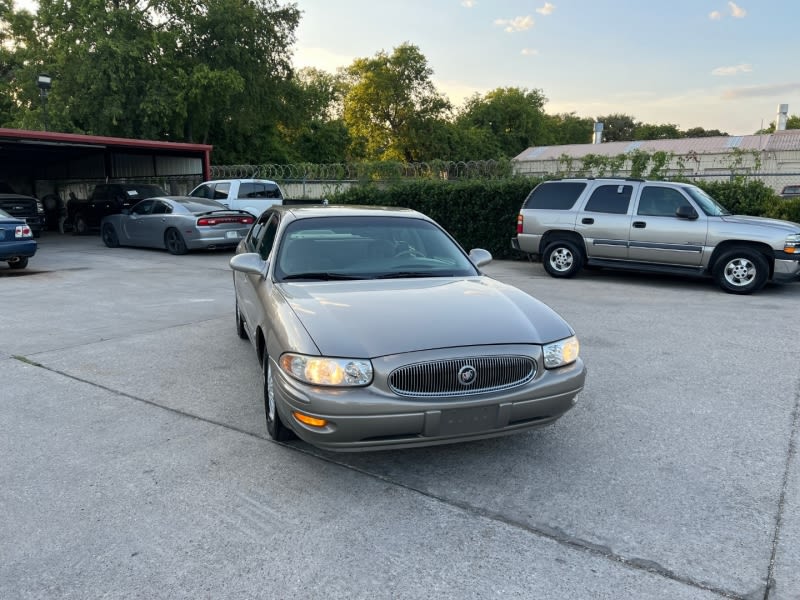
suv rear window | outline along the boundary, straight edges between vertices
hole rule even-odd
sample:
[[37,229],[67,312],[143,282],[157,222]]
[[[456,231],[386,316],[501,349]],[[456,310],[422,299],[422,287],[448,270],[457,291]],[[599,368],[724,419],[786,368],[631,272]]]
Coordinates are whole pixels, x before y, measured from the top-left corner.
[[548,182],[542,183],[533,189],[526,199],[523,205],[523,209],[566,210],[571,209],[586,186],[586,182],[573,182],[562,181],[558,182]]

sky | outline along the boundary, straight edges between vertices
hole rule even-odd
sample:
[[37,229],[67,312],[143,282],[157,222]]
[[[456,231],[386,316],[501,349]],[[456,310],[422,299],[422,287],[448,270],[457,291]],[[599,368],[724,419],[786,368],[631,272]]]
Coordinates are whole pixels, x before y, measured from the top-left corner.
[[407,42],[417,46],[428,61],[435,87],[457,105],[475,93],[482,94],[502,86],[541,90],[548,101],[544,110],[550,114],[572,112],[583,118],[622,112],[641,122],[720,130],[733,135],[749,135],[775,121],[779,104],[789,104],[789,115],[800,114],[800,2],[794,0],[535,0],[296,0],[302,14],[292,61],[296,68],[311,66],[332,72],[360,57],[369,57]]
[[[717,129],[733,135],[749,135],[775,121],[779,104],[789,104],[789,115],[800,115],[800,1],[794,0],[397,0],[295,0],[302,14],[292,54],[295,68],[312,66],[332,73],[358,58],[391,51],[405,42],[417,46],[428,61],[435,87],[458,106],[475,93],[482,94],[502,86],[541,90],[548,101],[544,109],[549,114],[574,112],[577,116],[593,118],[619,112],[646,123]],[[35,0],[16,0],[17,7],[33,8]]]

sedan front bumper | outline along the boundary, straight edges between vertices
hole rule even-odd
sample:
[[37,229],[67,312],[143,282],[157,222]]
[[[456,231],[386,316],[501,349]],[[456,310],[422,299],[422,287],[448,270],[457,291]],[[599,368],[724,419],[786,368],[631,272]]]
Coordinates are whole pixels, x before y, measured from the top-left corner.
[[[561,369],[540,371],[532,381],[511,389],[468,396],[425,398],[404,398],[391,393],[378,373],[374,383],[368,387],[339,389],[310,386],[301,383],[284,373],[273,363],[273,370],[277,408],[282,421],[302,439],[315,446],[331,451],[358,451],[426,446],[496,437],[545,426],[554,422],[576,404],[576,396],[583,388],[587,371],[581,359]],[[301,422],[293,416],[294,411],[326,421],[325,427],[312,427]],[[540,355],[536,363],[541,364]]]

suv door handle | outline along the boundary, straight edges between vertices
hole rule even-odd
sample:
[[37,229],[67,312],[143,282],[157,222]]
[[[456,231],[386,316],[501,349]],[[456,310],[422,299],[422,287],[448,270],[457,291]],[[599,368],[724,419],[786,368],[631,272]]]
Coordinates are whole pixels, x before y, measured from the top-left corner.
[[593,218],[583,218],[581,222],[583,223],[581,224],[587,224],[587,225],[595,223]]
[[642,221],[635,221],[631,224],[635,228],[645,228],[646,226],[646,222]]

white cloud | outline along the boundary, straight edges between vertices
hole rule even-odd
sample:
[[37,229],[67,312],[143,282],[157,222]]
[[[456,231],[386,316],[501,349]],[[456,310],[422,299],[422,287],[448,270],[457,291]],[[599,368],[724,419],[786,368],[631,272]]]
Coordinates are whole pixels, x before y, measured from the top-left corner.
[[537,56],[540,52],[536,49],[530,48],[524,48],[520,53],[524,56]]
[[478,3],[474,0],[462,0],[461,5],[464,7],[468,8],[472,8]]
[[545,2],[544,6],[536,9],[536,12],[543,15],[548,15],[552,14],[556,6],[548,2]]
[[740,7],[736,4],[731,1],[727,3],[730,9],[731,15],[735,18],[744,18],[748,12],[746,10]]
[[709,14],[709,18],[712,20],[719,20],[722,18],[722,14],[718,11],[715,10],[710,13]]
[[753,71],[752,70],[752,65],[745,63],[740,64],[732,66],[719,67],[712,70],[711,74],[717,76],[730,76]]
[[726,100],[733,100],[745,98],[768,97],[779,97],[800,92],[800,82],[792,83],[774,84],[736,88],[725,90],[722,94],[722,98]]
[[534,26],[534,19],[530,16],[526,16],[522,17],[516,17],[513,19],[499,19],[495,20],[494,25],[503,26],[505,31],[511,33],[525,31]]

